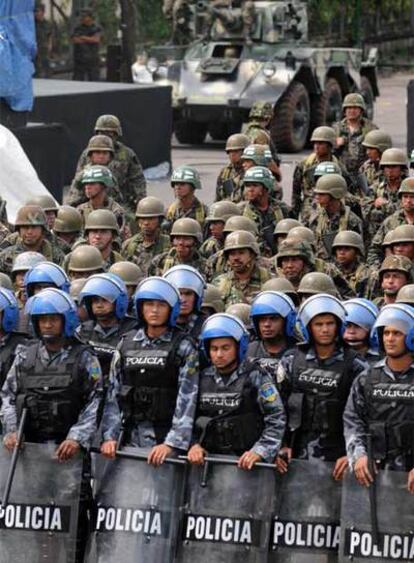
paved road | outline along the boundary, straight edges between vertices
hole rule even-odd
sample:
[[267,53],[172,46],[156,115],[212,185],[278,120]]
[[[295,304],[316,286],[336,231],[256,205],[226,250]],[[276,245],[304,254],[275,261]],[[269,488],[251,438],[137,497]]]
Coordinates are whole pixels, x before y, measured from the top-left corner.
[[[378,126],[388,131],[392,136],[395,146],[404,148],[406,144],[406,89],[408,81],[414,77],[406,74],[398,74],[388,78],[381,78],[380,83],[381,95],[376,104],[375,115],[375,121]],[[223,143],[207,143],[200,147],[184,146],[173,141],[172,160],[174,166],[189,164],[195,166],[201,174],[203,185],[203,190],[199,195],[209,205],[214,199],[216,178],[220,169],[226,162],[226,155],[223,149]],[[282,162],[283,184],[286,201],[290,201],[291,187],[291,181],[295,163],[300,160],[306,153],[300,154],[282,154]],[[148,194],[159,197],[167,204],[172,201],[173,195],[167,178],[160,181],[149,182]]]

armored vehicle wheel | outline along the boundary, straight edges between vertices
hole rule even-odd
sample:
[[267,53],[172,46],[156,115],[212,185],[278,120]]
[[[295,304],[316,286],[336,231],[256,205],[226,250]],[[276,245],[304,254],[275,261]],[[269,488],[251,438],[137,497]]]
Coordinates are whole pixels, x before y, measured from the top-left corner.
[[187,120],[180,120],[175,124],[174,129],[175,134],[178,141],[183,144],[203,144],[207,131],[207,125],[203,123],[198,123],[193,121]]
[[341,88],[336,79],[332,78],[328,78],[326,82],[324,91],[322,95],[314,95],[311,104],[311,119],[310,134],[317,127],[324,125],[330,125],[335,122],[340,120],[342,116],[342,102],[343,98]]
[[210,135],[213,140],[225,140],[228,138],[229,134],[229,129],[227,124],[218,122],[214,122],[216,123],[210,123],[208,127],[208,131]]
[[303,149],[306,143],[309,131],[310,123],[310,104],[309,95],[305,86],[299,82],[293,82],[276,107],[274,116],[271,126],[271,131],[272,137],[279,151],[286,152],[298,152]]
[[374,102],[375,98],[371,84],[367,77],[363,76],[361,80],[361,93],[364,98],[366,105],[366,113],[369,120],[372,120],[374,116]]

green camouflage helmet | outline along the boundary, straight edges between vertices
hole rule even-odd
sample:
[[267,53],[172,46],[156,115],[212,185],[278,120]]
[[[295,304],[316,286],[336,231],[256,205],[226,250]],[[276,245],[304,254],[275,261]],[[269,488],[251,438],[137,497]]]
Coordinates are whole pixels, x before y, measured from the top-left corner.
[[287,235],[290,231],[292,229],[301,225],[300,221],[290,218],[286,218],[277,222],[274,232],[274,236],[280,236]]
[[259,247],[255,236],[251,233],[247,231],[242,230],[238,230],[231,233],[226,237],[224,247],[224,253],[227,254],[230,250],[245,249],[250,249],[257,257],[260,254]]
[[392,242],[393,234],[394,230],[389,230],[385,235],[381,244],[382,248],[385,249],[385,248],[390,246]]
[[102,115],[98,117],[94,128],[96,133],[103,131],[115,132],[117,136],[122,137],[122,130],[120,121],[117,116],[111,115]]
[[135,264],[131,262],[127,261],[120,261],[115,263],[110,267],[109,272],[118,275],[124,282],[126,286],[137,286],[138,284],[145,276],[141,269]]
[[82,231],[83,222],[81,213],[78,210],[71,206],[61,206],[58,211],[56,219],[54,225],[53,230],[58,233],[73,233]]
[[272,154],[268,145],[262,144],[252,144],[245,148],[241,157],[242,160],[251,160],[256,166],[265,167],[271,162],[272,158]]
[[400,288],[400,289],[397,294],[396,301],[396,303],[400,303],[407,304],[413,307],[414,303],[414,284],[407,284]]
[[304,241],[308,243],[313,247],[316,245],[316,239],[315,235],[313,231],[307,227],[300,225],[290,230],[287,236],[287,240],[294,242],[299,242]]
[[197,243],[201,244],[203,238],[202,235],[202,230],[200,224],[195,219],[189,218],[180,218],[173,223],[170,235],[171,240],[175,236],[182,236],[193,237],[197,242]]
[[410,178],[405,178],[402,182],[398,191],[398,195],[400,198],[402,194],[414,194],[414,178],[412,177],[408,177]]
[[392,230],[392,236],[390,240],[390,246],[393,246],[395,244],[407,242],[414,243],[414,225],[404,224],[399,226]]
[[93,272],[102,270],[103,271],[105,267],[105,263],[100,252],[96,247],[84,244],[82,244],[73,250],[70,255],[68,267],[68,272]]
[[225,150],[227,151],[238,150],[244,150],[248,146],[249,146],[251,142],[248,136],[240,133],[235,134],[231,135],[227,138]]
[[256,119],[269,119],[273,117],[273,108],[272,103],[268,102],[259,101],[254,103],[249,113],[249,120]]
[[79,296],[82,290],[88,279],[88,278],[84,277],[86,278],[79,278],[75,280],[72,280],[70,284],[69,293],[72,298],[75,302],[77,305],[79,300]]
[[365,136],[362,145],[367,148],[372,148],[377,149],[381,153],[388,149],[392,147],[392,140],[390,135],[381,129],[369,131]]
[[89,140],[87,148],[87,154],[88,154],[94,151],[102,151],[111,152],[111,154],[114,154],[114,147],[112,139],[106,135],[95,135]]
[[165,210],[163,202],[159,198],[151,196],[147,196],[139,201],[137,205],[136,210],[135,216],[138,218],[155,217],[163,217],[165,214]]
[[336,163],[334,162],[324,161],[326,162],[322,162],[317,165],[314,171],[314,178],[318,178],[325,175],[330,174],[332,174],[343,175],[341,167]]
[[22,207],[17,211],[15,223],[16,228],[23,226],[40,226],[44,228],[44,230],[48,230],[47,223],[47,219],[45,213],[41,207],[36,205],[26,205]]
[[391,166],[400,166],[408,169],[408,164],[407,157],[404,151],[400,149],[396,148],[389,148],[383,152],[380,162],[380,167]]
[[114,181],[113,176],[111,172],[107,167],[100,165],[93,165],[85,168],[82,174],[80,181],[82,185],[88,184],[99,183],[103,185],[108,188],[112,188],[114,185]]
[[36,196],[26,201],[25,205],[33,205],[40,206],[45,212],[52,211],[57,212],[59,207],[54,198],[51,195],[46,194],[42,195]]
[[271,172],[268,168],[261,166],[254,166],[247,170],[243,179],[241,183],[243,187],[246,187],[246,184],[252,183],[259,184],[263,185],[269,192],[273,192],[275,180]]
[[333,296],[337,296],[338,294],[336,287],[332,279],[329,275],[319,272],[311,272],[304,275],[300,282],[297,293],[301,295],[311,295],[323,293],[326,293]]
[[84,232],[86,233],[91,230],[112,230],[115,234],[119,234],[119,226],[115,214],[111,211],[107,209],[98,209],[91,212],[87,217],[85,223]]
[[251,305],[244,303],[236,303],[227,307],[225,311],[226,314],[229,314],[234,316],[241,320],[247,329],[251,328],[252,322],[250,315]]
[[331,147],[336,146],[336,134],[333,128],[326,126],[321,126],[314,129],[310,141],[313,142],[325,142],[331,145]]
[[13,291],[13,286],[12,281],[8,275],[2,272],[0,272],[0,287]]
[[305,241],[298,242],[285,239],[279,246],[278,252],[276,258],[277,267],[281,267],[282,262],[283,258],[290,257],[298,257],[303,259],[308,265],[313,266],[314,264],[314,256],[311,245]]
[[353,231],[347,230],[343,230],[338,233],[335,237],[332,245],[332,249],[339,247],[347,247],[356,248],[359,252],[362,257],[365,252],[364,242],[360,234]]
[[207,284],[204,292],[201,307],[210,308],[216,313],[224,312],[224,303],[220,292],[218,288],[210,284]]
[[174,169],[171,176],[171,185],[173,188],[175,183],[187,183],[193,186],[194,189],[200,189],[202,188],[200,176],[197,170],[193,167],[184,165]]
[[398,255],[388,255],[383,261],[380,268],[379,273],[380,280],[382,283],[382,278],[384,273],[388,271],[398,271],[402,272],[406,274],[407,280],[412,281],[412,263],[410,259],[404,256]]
[[228,218],[225,224],[223,232],[226,234],[239,230],[247,231],[251,233],[255,236],[258,235],[258,228],[256,223],[251,219],[247,217],[243,216],[235,216]]
[[350,93],[345,96],[345,97],[343,101],[342,108],[345,109],[351,107],[357,107],[361,108],[365,113],[366,109],[366,104],[364,99],[362,95],[358,93]]
[[315,194],[329,194],[333,198],[338,200],[346,197],[347,191],[347,185],[345,179],[341,175],[337,174],[327,174],[322,176],[317,180],[314,191]]
[[230,217],[236,216],[240,216],[240,210],[238,206],[234,202],[223,200],[224,201],[219,201],[212,204],[209,209],[208,215],[205,220],[207,222],[214,222],[221,221],[225,223]]

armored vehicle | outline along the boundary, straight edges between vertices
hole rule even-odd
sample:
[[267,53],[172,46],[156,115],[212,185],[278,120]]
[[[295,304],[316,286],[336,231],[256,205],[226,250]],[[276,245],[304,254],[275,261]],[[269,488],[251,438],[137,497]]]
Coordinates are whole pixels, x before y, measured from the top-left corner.
[[[215,139],[223,139],[241,129],[243,122],[247,121],[250,109],[256,101],[271,102],[273,115],[270,127],[272,137],[280,152],[299,152],[306,144],[313,129],[321,124],[329,124],[341,118],[341,106],[343,98],[347,93],[357,91],[362,93],[366,101],[368,117],[372,118],[375,98],[379,95],[376,73],[376,50],[371,50],[365,62],[361,49],[314,47],[308,37],[307,8],[305,2],[259,1],[244,0],[239,7],[227,0],[200,0],[195,4],[190,4],[191,18],[187,33],[194,38],[187,46],[168,46],[152,48],[146,65],[155,82],[173,85],[174,131],[179,142],[195,144],[204,142],[207,131]],[[244,7],[248,2],[253,8],[252,24],[246,38]]]

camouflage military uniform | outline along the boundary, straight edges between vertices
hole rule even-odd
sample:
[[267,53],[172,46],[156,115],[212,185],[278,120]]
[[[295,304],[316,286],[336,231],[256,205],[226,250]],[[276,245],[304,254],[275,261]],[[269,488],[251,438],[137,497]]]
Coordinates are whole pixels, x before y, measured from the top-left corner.
[[[219,250],[219,251],[208,258],[206,263],[205,270],[205,277],[208,282],[211,282],[215,278],[220,275],[226,273],[230,271],[225,254],[223,249]],[[257,264],[262,268],[269,269],[271,265],[270,259],[260,255],[257,259]],[[261,246],[260,246],[261,253],[263,250]]]
[[128,239],[123,243],[121,253],[125,260],[133,262],[138,265],[145,274],[147,275],[152,259],[156,256],[164,253],[169,250],[171,245],[169,236],[160,233],[158,237],[153,243],[145,243],[144,240],[143,234],[140,232]]
[[368,159],[360,166],[359,173],[365,176],[367,185],[368,187],[374,185],[372,184],[381,182],[382,178],[382,171],[380,167],[380,161],[373,161]]
[[[119,187],[119,190],[122,195],[122,202],[129,211],[135,213],[137,202],[146,196],[146,182],[141,163],[133,150],[122,143],[118,140],[113,140],[115,150],[113,158],[108,165]],[[76,190],[75,187],[69,197],[67,203],[73,206],[78,205],[86,200],[83,189]],[[80,172],[89,162],[87,150],[84,150],[78,162],[76,173]]]
[[[17,255],[33,249],[25,247],[19,237],[15,244],[6,248],[0,252],[0,271],[9,275],[11,274],[13,264]],[[64,259],[64,255],[58,246],[53,246],[48,240],[43,240],[41,247],[36,251],[44,255],[47,260],[61,265]]]
[[199,250],[200,254],[207,260],[212,256],[224,248],[224,242],[220,241],[214,237],[210,237],[205,240]]
[[336,265],[341,274],[357,297],[362,298],[368,298],[369,290],[369,284],[370,280],[374,273],[373,270],[359,259],[355,263],[354,271],[348,272],[341,269],[340,265],[336,263]]
[[[148,275],[151,276],[157,275],[161,276],[170,268],[176,265],[183,264],[179,260],[176,249],[172,247],[170,250],[158,255],[154,257],[148,269]],[[192,266],[202,274],[203,274],[206,266],[206,261],[200,254],[198,250],[194,250],[191,260],[187,264]]]
[[242,195],[243,197],[241,182],[244,176],[244,169],[241,162],[235,165],[229,164],[221,170],[218,176],[216,186],[216,196],[215,201],[219,201],[228,199],[236,203],[242,202]]
[[401,225],[410,224],[407,220],[407,218],[403,209],[399,209],[385,219],[377,229],[369,248],[367,258],[367,264],[373,267],[379,267],[381,264],[384,257],[383,249],[382,245],[385,235],[390,231]]
[[264,252],[264,256],[271,257],[276,249],[273,233],[276,225],[279,221],[288,216],[288,209],[285,203],[270,198],[269,202],[269,206],[266,211],[262,211],[255,206],[251,202],[247,202],[243,211],[243,216],[247,217],[255,222],[258,228],[258,240],[262,245]]
[[208,214],[208,207],[203,203],[198,200],[198,198],[194,197],[194,202],[190,209],[185,211],[180,207],[178,202],[173,202],[168,209],[166,215],[166,221],[169,226],[169,230],[174,222],[178,219],[185,217],[194,219],[203,227],[205,219]]
[[[108,197],[105,201],[104,205],[101,209],[107,209],[115,214],[120,231],[124,230],[126,222],[126,213],[124,208],[112,198]],[[96,210],[92,205],[90,201],[80,204],[76,208],[81,214],[83,219],[84,225],[87,219],[87,218],[91,212]]]
[[256,264],[249,279],[245,281],[239,281],[233,271],[228,272],[218,276],[211,281],[219,290],[222,296],[225,307],[237,303],[251,303],[256,295],[260,292],[263,284],[271,278],[270,274],[268,270],[260,267]]
[[[64,240],[59,237],[52,231],[46,231],[44,234],[45,239],[49,242],[52,248],[58,247],[64,256],[68,252],[70,252],[71,248]],[[18,231],[13,231],[15,232],[10,233],[1,241],[0,246],[0,251],[9,248],[14,245],[19,241],[19,235]]]
[[[391,216],[400,206],[400,201],[398,195],[398,190],[392,191],[389,190],[387,180],[383,179],[370,186],[369,193],[364,202],[363,208],[365,224],[367,232],[367,239],[368,245],[378,231],[379,228],[386,218]],[[379,208],[374,207],[374,201],[378,198],[383,198],[387,200],[387,203]]]
[[339,148],[336,152],[339,159],[348,171],[353,179],[357,181],[358,172],[360,167],[364,162],[366,158],[366,152],[365,148],[362,144],[363,139],[368,132],[374,129],[378,129],[376,125],[364,117],[361,117],[359,129],[351,132],[345,118],[334,124],[332,126],[336,133],[337,137],[344,137],[346,140],[344,146]]
[[281,161],[279,156],[275,145],[271,137],[270,133],[267,129],[263,127],[259,121],[252,120],[245,124],[242,129],[242,133],[249,137],[254,145],[258,137],[265,133],[268,138],[268,144],[270,148],[272,155],[273,160],[279,165]]

